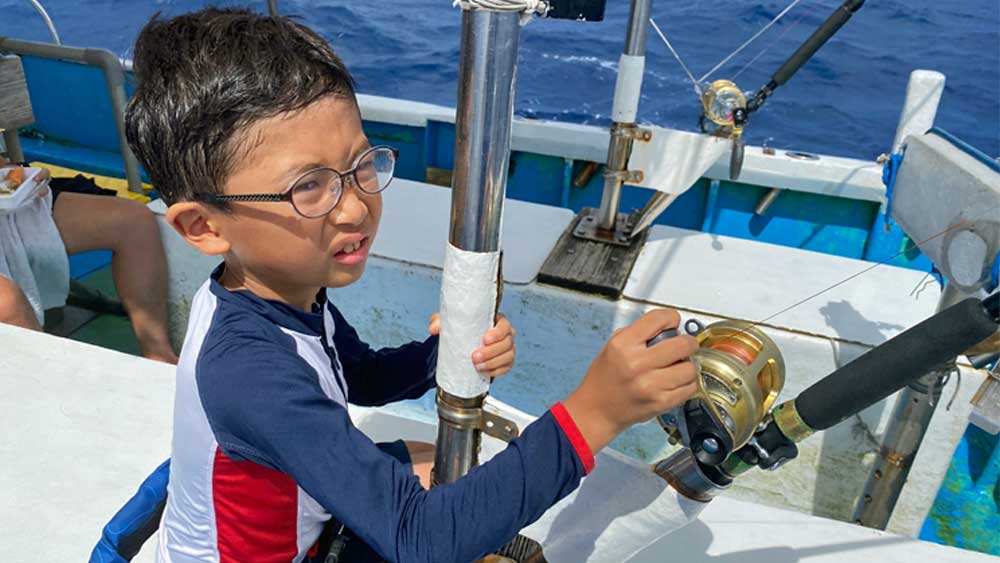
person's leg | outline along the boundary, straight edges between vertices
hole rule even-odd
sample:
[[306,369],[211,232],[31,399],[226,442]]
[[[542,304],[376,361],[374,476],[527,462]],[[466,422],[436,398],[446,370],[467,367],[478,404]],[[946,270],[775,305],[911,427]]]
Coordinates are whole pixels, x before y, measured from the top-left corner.
[[109,249],[113,251],[112,272],[116,288],[129,315],[135,333],[145,357],[171,363],[177,363],[177,357],[169,342],[167,322],[167,283],[166,260],[157,225],[151,212],[141,203],[123,198],[72,193],[61,193],[54,206],[53,216],[69,255],[100,249]]
[[8,278],[0,276],[0,322],[34,330],[41,330],[34,312],[30,304],[18,285]]

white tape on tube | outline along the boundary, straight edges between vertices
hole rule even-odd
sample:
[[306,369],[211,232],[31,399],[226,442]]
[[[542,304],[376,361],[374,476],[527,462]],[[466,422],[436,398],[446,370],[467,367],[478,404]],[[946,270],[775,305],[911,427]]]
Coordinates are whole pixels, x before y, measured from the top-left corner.
[[612,120],[616,122],[627,123],[635,123],[643,77],[645,56],[636,56],[623,54],[620,58],[619,65],[619,72],[617,77],[613,101]]
[[473,398],[488,392],[490,378],[476,371],[471,358],[472,351],[481,346],[484,334],[493,326],[497,296],[497,279],[500,252],[472,252],[459,249],[449,243],[446,250],[441,290],[441,332],[438,351],[437,382],[439,388],[452,395],[463,398]]

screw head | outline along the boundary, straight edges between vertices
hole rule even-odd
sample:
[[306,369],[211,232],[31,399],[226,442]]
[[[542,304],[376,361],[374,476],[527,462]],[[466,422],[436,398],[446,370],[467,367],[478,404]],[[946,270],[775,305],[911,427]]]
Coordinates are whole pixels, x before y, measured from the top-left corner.
[[702,442],[702,449],[708,453],[713,454],[718,452],[720,447],[718,441],[714,438],[705,438]]

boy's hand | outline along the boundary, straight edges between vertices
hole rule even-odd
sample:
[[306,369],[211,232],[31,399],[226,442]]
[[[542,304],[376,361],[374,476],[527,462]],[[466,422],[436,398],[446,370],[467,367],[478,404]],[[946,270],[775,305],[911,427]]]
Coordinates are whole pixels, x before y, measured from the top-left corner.
[[636,423],[645,421],[682,403],[698,390],[696,366],[687,359],[699,348],[696,339],[688,335],[680,335],[647,347],[646,342],[663,330],[677,327],[680,320],[678,313],[671,309],[660,309],[649,312],[632,324],[616,332],[597,355],[580,385],[563,403],[595,455],[619,433]]
[[[482,340],[484,345],[472,352],[472,361],[478,371],[491,377],[496,377],[506,374],[513,366],[515,355],[515,348],[514,339],[516,332],[504,315],[500,314],[499,319],[495,326],[486,332]],[[431,316],[428,331],[431,335],[438,335],[440,331],[440,313],[435,313]]]

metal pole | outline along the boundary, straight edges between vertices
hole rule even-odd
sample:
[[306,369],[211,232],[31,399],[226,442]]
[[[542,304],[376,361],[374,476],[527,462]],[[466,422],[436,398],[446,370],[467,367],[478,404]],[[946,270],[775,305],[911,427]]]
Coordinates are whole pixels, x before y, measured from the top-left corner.
[[[514,12],[494,12],[483,10],[463,10],[458,101],[457,107],[455,161],[449,242],[460,251],[479,253],[494,253],[500,250],[500,230],[509,156],[516,67],[521,14]],[[452,483],[478,463],[478,452],[481,434],[478,425],[485,393],[470,397],[458,396],[441,387],[438,392],[437,402],[439,421],[434,473],[434,484]],[[442,300],[450,298],[443,289]],[[442,340],[447,336],[442,326]],[[496,299],[493,295],[482,299]]]
[[637,109],[643,74],[648,20],[650,15],[651,0],[632,0],[625,49],[620,59],[619,72],[617,77],[612,116],[613,120],[611,129],[601,206],[598,217],[598,226],[602,229],[614,231],[620,204],[621,191],[633,140],[631,133],[634,129]]
[[[912,466],[915,457],[941,397],[946,378],[956,367],[952,364],[934,369],[900,392],[878,456],[873,467],[854,515],[854,522],[869,527],[884,530],[887,526]],[[941,295],[937,309],[941,311],[970,296],[948,284]]]

